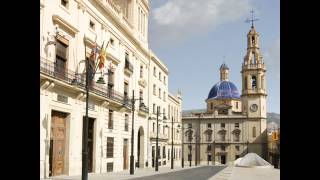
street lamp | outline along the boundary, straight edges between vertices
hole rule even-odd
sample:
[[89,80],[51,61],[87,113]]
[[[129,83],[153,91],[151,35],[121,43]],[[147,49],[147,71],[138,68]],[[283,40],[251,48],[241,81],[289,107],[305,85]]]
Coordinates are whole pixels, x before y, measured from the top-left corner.
[[[86,77],[85,81],[86,97],[86,111],[85,120],[83,125],[84,129],[83,129],[82,156],[82,174],[81,179],[83,180],[87,180],[88,178],[88,122],[89,120],[88,113],[89,93],[90,85],[94,75],[97,74],[101,74],[101,75],[96,83],[99,84],[105,84],[105,82],[103,76],[103,75],[107,75],[109,73],[104,73],[100,72],[100,73],[97,72],[99,63],[100,63],[100,58],[98,58],[99,62],[95,64],[94,63],[93,72],[89,72],[90,67],[89,69],[90,59],[86,59],[79,62],[79,64],[83,62],[85,62],[85,73]],[[78,84],[77,79],[73,79],[72,83],[73,85],[77,85]],[[89,76],[90,74],[91,76],[91,77]],[[89,79],[90,77],[90,81]]]
[[140,106],[144,106],[144,103],[142,102],[142,98],[135,99],[134,94],[134,89],[132,92],[132,97],[131,101],[132,107],[132,125],[131,142],[131,147],[130,164],[130,174],[133,175],[134,173],[134,152],[133,154],[134,148],[134,117],[135,105],[135,101],[140,100],[141,104]]
[[[165,117],[165,113],[160,113],[160,106],[157,106],[157,110],[156,114],[157,118],[156,116],[157,124],[156,122],[157,126],[157,130],[156,143],[156,160],[155,167],[155,171],[158,171],[158,139],[159,127],[158,122],[159,124],[159,115],[162,114],[163,114],[164,118],[163,116],[163,120],[167,120],[166,115]],[[148,120],[152,120],[151,116],[150,118],[149,116]]]
[[[173,116],[172,119],[171,124],[172,122],[171,131],[171,139],[172,143],[171,152],[171,169],[174,169],[173,166],[174,166],[174,162],[172,161],[174,161],[173,156],[173,127],[174,123],[178,123],[180,122],[174,122],[173,120]],[[176,127],[180,128],[180,124],[178,124],[178,126]]]

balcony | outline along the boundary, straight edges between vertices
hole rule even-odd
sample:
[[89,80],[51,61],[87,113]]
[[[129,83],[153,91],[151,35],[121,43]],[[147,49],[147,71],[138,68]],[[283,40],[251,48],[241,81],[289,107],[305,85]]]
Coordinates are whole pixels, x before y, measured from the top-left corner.
[[146,80],[141,78],[140,78],[138,82],[140,86],[141,86],[145,88],[147,84]]
[[124,73],[130,76],[132,75],[133,71],[133,66],[127,59],[125,62],[124,72],[126,72]]
[[[82,77],[77,76],[75,72],[65,68],[59,67],[54,63],[47,60],[43,58],[40,58],[40,73],[51,78],[55,79],[59,81],[78,88],[85,90],[85,78],[80,78]],[[123,105],[128,108],[132,107],[131,106],[131,102],[125,99],[123,95],[123,94],[120,93],[114,90],[103,85],[97,84],[93,82],[89,88],[90,88],[90,93],[94,93],[94,94],[110,100],[119,104]],[[78,82],[75,86],[73,82],[76,80]]]
[[149,111],[148,107],[143,104],[145,103],[141,103],[139,106],[139,113],[138,114],[145,117],[148,115]]

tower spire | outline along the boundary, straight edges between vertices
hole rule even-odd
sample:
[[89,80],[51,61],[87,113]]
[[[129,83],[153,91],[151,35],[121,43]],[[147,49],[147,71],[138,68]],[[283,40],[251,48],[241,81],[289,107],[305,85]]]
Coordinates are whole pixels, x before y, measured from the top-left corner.
[[251,19],[247,18],[245,22],[249,23],[250,21],[251,23],[251,28],[255,27],[254,26],[254,21],[258,21],[259,19],[258,18],[254,18],[254,14],[253,16],[254,12],[253,9],[250,11],[251,15]]

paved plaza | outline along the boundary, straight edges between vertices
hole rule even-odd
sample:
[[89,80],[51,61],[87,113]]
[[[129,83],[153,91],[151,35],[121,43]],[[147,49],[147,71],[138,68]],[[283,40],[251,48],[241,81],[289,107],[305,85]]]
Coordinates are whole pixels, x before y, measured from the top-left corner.
[[[175,167],[174,169],[170,169],[170,167],[159,167],[159,171],[157,172],[152,168],[136,169],[134,175],[130,175],[128,170],[126,171],[114,172],[110,173],[98,174],[89,173],[88,178],[90,180],[124,180],[128,179],[135,180],[280,180],[280,169],[260,168],[250,168],[227,166],[193,166],[191,167],[187,166],[183,168],[179,167]],[[81,176],[59,176],[57,177],[53,177],[46,179],[40,179],[43,180],[81,180]]]

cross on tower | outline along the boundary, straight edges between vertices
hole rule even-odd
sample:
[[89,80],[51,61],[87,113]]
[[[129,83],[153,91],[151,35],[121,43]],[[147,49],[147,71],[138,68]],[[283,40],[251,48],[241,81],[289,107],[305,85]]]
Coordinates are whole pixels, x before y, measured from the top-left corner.
[[249,12],[252,14],[251,19],[247,18],[245,22],[247,22],[247,23],[251,21],[251,25],[252,23],[251,28],[253,28],[254,27],[253,22],[259,20],[258,18],[254,18],[253,15],[254,12],[253,9]]

